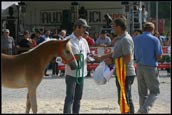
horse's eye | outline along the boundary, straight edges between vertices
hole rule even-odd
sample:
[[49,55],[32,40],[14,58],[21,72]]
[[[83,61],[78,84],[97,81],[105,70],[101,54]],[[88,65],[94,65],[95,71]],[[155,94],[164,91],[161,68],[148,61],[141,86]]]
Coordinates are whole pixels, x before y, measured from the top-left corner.
[[71,52],[69,50],[65,50],[67,51],[65,52],[69,54]]

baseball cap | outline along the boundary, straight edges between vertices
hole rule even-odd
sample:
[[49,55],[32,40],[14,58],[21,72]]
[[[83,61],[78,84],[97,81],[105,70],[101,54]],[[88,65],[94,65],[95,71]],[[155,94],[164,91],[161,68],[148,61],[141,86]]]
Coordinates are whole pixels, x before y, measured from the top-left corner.
[[10,32],[9,29],[4,29],[3,32],[8,32],[9,33]]
[[104,30],[103,31],[102,29],[101,34],[106,34],[108,32]]
[[77,20],[76,21],[74,24],[75,25],[82,26],[87,28],[91,28],[90,27],[87,23],[85,19],[80,18]]
[[88,31],[85,31],[84,35],[85,34],[89,35],[89,32]]

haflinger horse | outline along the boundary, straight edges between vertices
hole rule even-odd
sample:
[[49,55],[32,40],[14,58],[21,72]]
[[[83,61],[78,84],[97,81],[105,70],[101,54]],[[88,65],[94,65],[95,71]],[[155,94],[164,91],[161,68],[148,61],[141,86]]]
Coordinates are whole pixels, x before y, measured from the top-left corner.
[[36,90],[42,79],[44,75],[44,71],[49,62],[55,57],[61,56],[60,57],[64,60],[62,61],[67,63],[71,68],[73,70],[77,68],[77,62],[75,57],[72,51],[71,46],[69,39],[63,41],[55,40],[50,40],[43,43],[28,51],[21,54],[15,55],[10,55],[2,54],[1,52],[2,71],[1,69],[2,80],[2,84],[4,87],[13,88],[26,88],[28,89],[26,105],[26,113],[29,113],[31,107],[33,113],[37,113],[37,107]]

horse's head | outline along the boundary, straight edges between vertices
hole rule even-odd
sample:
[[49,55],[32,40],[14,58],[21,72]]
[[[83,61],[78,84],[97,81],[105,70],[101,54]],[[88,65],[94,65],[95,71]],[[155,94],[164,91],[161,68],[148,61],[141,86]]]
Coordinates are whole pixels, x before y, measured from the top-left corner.
[[75,70],[76,69],[78,65],[75,57],[72,51],[70,40],[71,39],[67,39],[67,40],[62,41],[62,45],[63,45],[61,49],[59,50],[62,50],[60,56],[61,54],[62,61],[63,59],[63,63],[68,64],[72,70]]

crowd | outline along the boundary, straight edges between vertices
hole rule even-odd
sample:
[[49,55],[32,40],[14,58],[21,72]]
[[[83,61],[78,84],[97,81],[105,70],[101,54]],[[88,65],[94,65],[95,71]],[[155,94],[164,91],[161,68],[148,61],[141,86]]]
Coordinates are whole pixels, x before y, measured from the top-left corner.
[[[33,48],[43,42],[52,39],[64,40],[65,39],[71,38],[72,48],[74,54],[83,54],[84,62],[83,71],[81,72],[83,76],[82,77],[80,73],[79,78],[79,82],[84,75],[85,78],[87,75],[87,55],[91,53],[89,47],[93,46],[100,47],[113,47],[113,52],[105,55],[99,56],[95,56],[96,61],[99,62],[107,58],[111,57],[114,59],[122,58],[123,64],[126,65],[126,79],[124,80],[125,84],[126,98],[126,102],[128,103],[129,109],[128,113],[135,113],[134,106],[132,100],[132,96],[131,92],[134,79],[137,73],[138,86],[139,96],[139,103],[140,107],[137,113],[148,113],[150,108],[156,100],[159,93],[159,83],[157,69],[157,61],[159,61],[162,55],[162,46],[170,46],[171,38],[170,32],[168,32],[166,36],[160,36],[158,32],[155,32],[155,27],[153,23],[149,22],[145,22],[143,29],[143,33],[141,30],[135,30],[131,36],[127,31],[127,24],[125,18],[119,18],[113,21],[111,26],[113,30],[111,34],[103,30],[99,33],[95,32],[93,38],[89,33],[87,28],[90,27],[84,19],[79,19],[74,23],[73,32],[67,36],[67,30],[61,30],[58,34],[58,31],[51,32],[49,29],[44,31],[36,30],[31,35],[29,31],[24,31],[23,36],[20,40],[16,42],[10,35],[9,36],[10,32],[7,28],[3,30],[3,36],[1,36],[1,52],[11,55],[15,54],[19,54]],[[64,108],[63,113],[79,113],[80,105],[80,100],[82,99],[83,83],[79,84],[75,83],[75,76],[76,70],[72,70],[66,64],[65,71],[66,94]],[[120,75],[116,73],[116,84],[118,91],[118,103],[121,108],[121,97],[120,97],[122,90],[121,88]],[[52,70],[52,74],[58,74],[57,65],[55,58],[49,63],[53,66]],[[134,66],[134,55],[138,67],[136,73]],[[49,66],[47,64],[47,68],[45,71],[45,75],[47,75],[46,72]]]
[[[36,29],[35,30],[34,32],[30,32],[27,30],[23,32],[23,34],[17,41],[13,39],[14,38],[10,36],[10,31],[9,29],[5,29],[2,31],[1,42],[1,52],[5,53],[10,55],[19,54],[23,52],[27,51],[32,48],[36,46],[42,42],[47,40],[52,39],[64,40],[67,34],[67,31],[63,29],[59,31],[60,30],[55,29],[54,31],[49,30],[45,30],[41,29],[40,30]],[[103,30],[99,32],[94,32],[94,34],[92,35],[90,35],[88,30],[84,32],[83,36],[86,40],[88,43],[89,47],[113,47],[116,41],[117,37],[116,32],[115,34],[112,30],[109,34],[107,31]],[[153,35],[157,37],[159,40],[161,44],[161,46],[170,46],[171,44],[171,35],[170,31],[165,35],[164,36],[162,32],[161,35],[158,31],[154,31],[154,33]],[[46,72],[48,68],[52,68],[52,75],[58,75],[59,71],[57,68],[58,64],[55,61],[55,57],[50,64],[45,71],[45,76],[48,76],[48,74],[46,74]],[[142,34],[143,33],[142,30],[135,30],[134,32],[129,35],[131,35],[133,39],[138,35]],[[162,58],[163,62],[166,60],[166,56]],[[60,76],[62,76],[64,75],[64,71],[62,71]],[[171,70],[167,69],[168,74],[170,75],[170,71]],[[90,73],[90,71],[88,75],[89,77]]]

